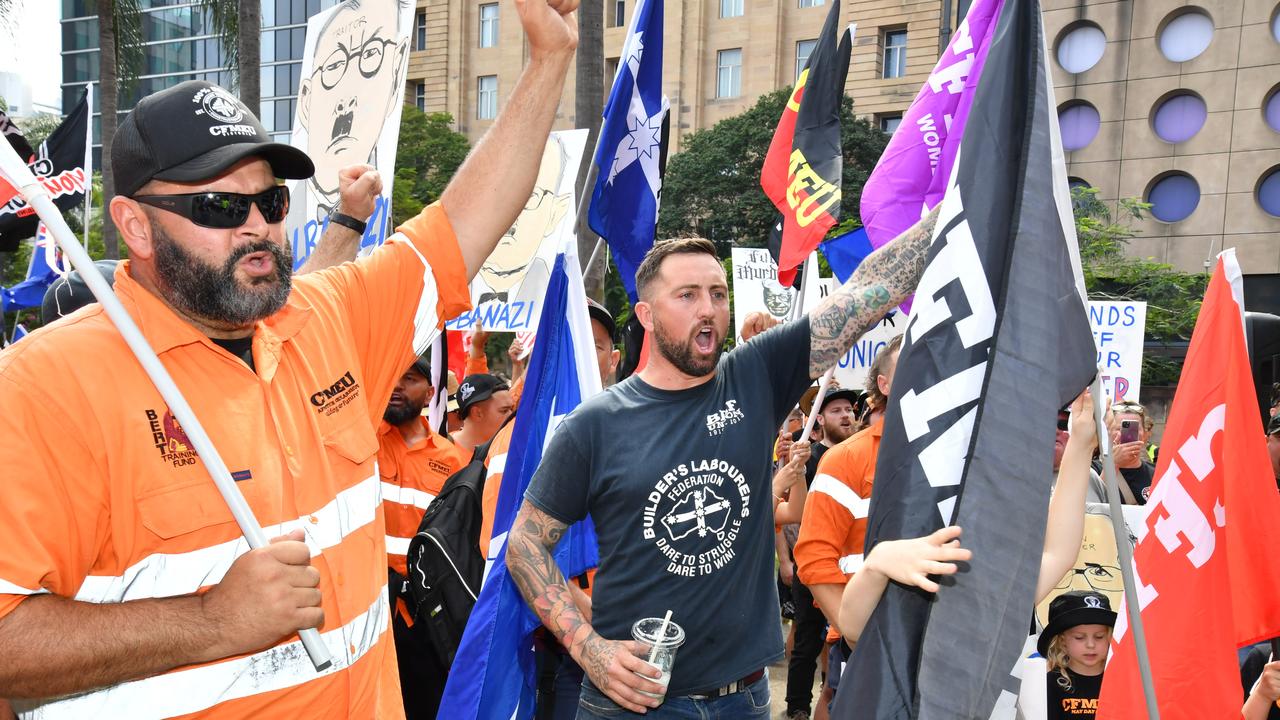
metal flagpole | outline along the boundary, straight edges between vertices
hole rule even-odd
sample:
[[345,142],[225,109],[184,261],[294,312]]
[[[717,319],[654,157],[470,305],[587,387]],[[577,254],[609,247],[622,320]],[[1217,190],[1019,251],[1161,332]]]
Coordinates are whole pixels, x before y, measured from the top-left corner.
[[83,229],[84,237],[83,244],[86,249],[89,245],[89,236],[93,181],[92,149],[93,83],[91,82],[86,84],[87,123],[84,168],[86,179],[86,195],[83,213]]
[[[0,173],[8,178],[40,216],[63,251],[118,329],[188,436],[240,528],[250,547],[255,549],[268,545],[268,540],[208,435],[164,366],[77,239],[71,231],[43,185],[39,183],[9,144],[0,142]],[[317,671],[322,671],[333,665],[329,651],[314,628],[299,631],[299,637]]]
[[1148,720],[1159,720],[1159,714],[1134,573],[1133,553],[1123,515],[1116,469],[1110,439],[1105,423],[1104,393],[1102,383],[1102,369],[1099,368],[1091,390],[1094,400],[1093,406],[1098,436],[1099,449],[1104,471],[1110,512],[1122,573],[1129,624],[1129,630],[1133,635],[1135,650],[1146,703]]

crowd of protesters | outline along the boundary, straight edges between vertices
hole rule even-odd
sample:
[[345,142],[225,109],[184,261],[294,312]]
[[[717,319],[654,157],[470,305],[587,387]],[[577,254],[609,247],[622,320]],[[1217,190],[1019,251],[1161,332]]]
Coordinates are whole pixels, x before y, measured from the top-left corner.
[[[216,86],[192,81],[146,98],[123,120],[112,157],[118,196],[109,207],[132,259],[111,268],[116,291],[184,388],[262,523],[280,530],[269,546],[250,550],[195,459],[191,442],[74,275],[50,289],[45,329],[0,355],[0,459],[8,478],[0,491],[0,681],[0,718],[17,711],[36,717],[435,717],[450,668],[429,650],[399,589],[409,571],[406,552],[430,504],[482,448],[487,469],[477,550],[487,557],[522,385],[524,347],[512,345],[510,378],[488,371],[485,331],[477,331],[464,374],[438,389],[427,348],[446,320],[469,307],[468,282],[526,202],[576,41],[573,0],[530,2],[522,14],[531,59],[505,110],[441,197],[369,257],[350,263],[381,180],[369,165],[341,170],[339,216],[307,264],[295,275],[281,230],[288,199],[275,178],[307,178],[315,167],[302,151],[271,142],[253,114]],[[729,285],[713,244],[695,238],[658,243],[637,270],[635,314],[653,341],[647,365],[616,385],[618,326],[606,307],[588,302],[597,364],[605,390],[565,418],[551,439],[506,541],[511,576],[545,627],[538,634],[538,718],[770,716],[769,668],[787,657],[786,718],[826,717],[845,665],[889,580],[929,591],[971,557],[958,527],[862,547],[901,337],[881,347],[862,387],[819,390],[812,383],[917,286],[937,210],[875,254],[807,315],[781,325],[755,316],[728,354]],[[1038,639],[1049,718],[1093,716],[1116,616],[1106,594],[1083,590],[1055,596]],[[1053,484],[1035,599],[1048,597],[1078,559],[1087,502],[1104,502],[1091,395],[1085,392],[1058,415]],[[1145,504],[1155,475],[1154,419],[1140,403],[1111,404],[1106,420],[1125,503]],[[1280,666],[1262,646],[1242,650],[1243,713],[1250,720],[1277,717]],[[645,661],[631,631],[636,619],[672,614],[687,633],[677,661],[666,673]],[[579,577],[565,578],[551,556],[566,528],[590,516],[595,522],[601,563]],[[190,105],[219,92],[235,105],[247,130],[227,131],[209,114],[192,121]],[[294,637],[315,628],[340,659],[332,672],[317,675]],[[1280,486],[1280,420],[1267,426],[1267,442]],[[435,393],[446,393],[443,428],[427,420]]]

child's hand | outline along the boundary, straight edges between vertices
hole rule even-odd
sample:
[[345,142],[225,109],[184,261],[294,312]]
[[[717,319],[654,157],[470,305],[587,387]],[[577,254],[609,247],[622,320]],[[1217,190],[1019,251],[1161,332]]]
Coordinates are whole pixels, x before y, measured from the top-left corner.
[[972,551],[960,547],[959,540],[962,531],[957,525],[940,529],[927,537],[881,542],[874,547],[867,558],[864,569],[880,573],[892,580],[904,584],[916,586],[928,592],[936,592],[939,588],[937,583],[929,579],[928,575],[951,575],[957,572],[956,562],[968,562],[972,556]]

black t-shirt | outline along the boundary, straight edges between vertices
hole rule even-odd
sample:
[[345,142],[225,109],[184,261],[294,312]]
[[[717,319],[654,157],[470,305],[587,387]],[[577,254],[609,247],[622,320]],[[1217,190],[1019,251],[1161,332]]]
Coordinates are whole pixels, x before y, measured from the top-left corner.
[[579,406],[566,417],[548,445],[525,496],[530,503],[568,525],[590,515],[596,528],[600,559],[593,592],[593,628],[607,639],[630,640],[632,623],[645,617],[662,617],[668,610],[687,635],[676,656],[668,694],[677,697],[723,687],[783,657],[774,569],[771,451],[778,427],[809,384],[810,329],[807,318],[769,330],[722,358],[713,379],[697,387],[676,391],[658,389],[633,376]]
[[233,339],[224,339],[210,338],[211,341],[233,355],[239,358],[247,364],[250,369],[256,372],[252,355],[252,336]]
[[1154,475],[1155,467],[1144,459],[1137,468],[1118,468],[1140,506],[1145,505],[1149,497]]
[[1100,694],[1103,675],[1090,676],[1077,674],[1069,668],[1065,670],[1071,679],[1069,689],[1062,687],[1063,678],[1058,670],[1049,671],[1046,676],[1047,720],[1078,720],[1082,718],[1095,718],[1097,709],[1097,700]]
[[[1248,651],[1241,665],[1241,675],[1245,701],[1257,682],[1270,658],[1270,642],[1257,644]],[[1280,720],[1280,710],[1273,702],[1268,711],[1267,720]]]

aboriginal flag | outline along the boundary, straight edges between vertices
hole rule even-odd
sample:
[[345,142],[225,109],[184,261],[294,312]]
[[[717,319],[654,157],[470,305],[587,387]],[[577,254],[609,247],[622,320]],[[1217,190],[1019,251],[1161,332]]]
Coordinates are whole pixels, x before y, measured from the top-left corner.
[[761,187],[783,216],[781,246],[777,258],[780,283],[788,287],[794,280],[796,269],[819,244],[829,229],[839,221],[841,200],[842,154],[840,112],[850,57],[851,37],[849,32],[838,32],[841,2],[833,1],[816,45],[798,79],[781,117],[762,169]]
[[[87,95],[38,148],[33,150],[7,117],[0,119],[0,129],[18,154],[27,161],[32,173],[45,187],[58,208],[66,210],[83,202],[85,189],[91,183],[85,172],[85,147],[89,116]],[[0,251],[16,252],[19,241],[35,235],[39,219],[34,210],[8,183],[0,179]]]

